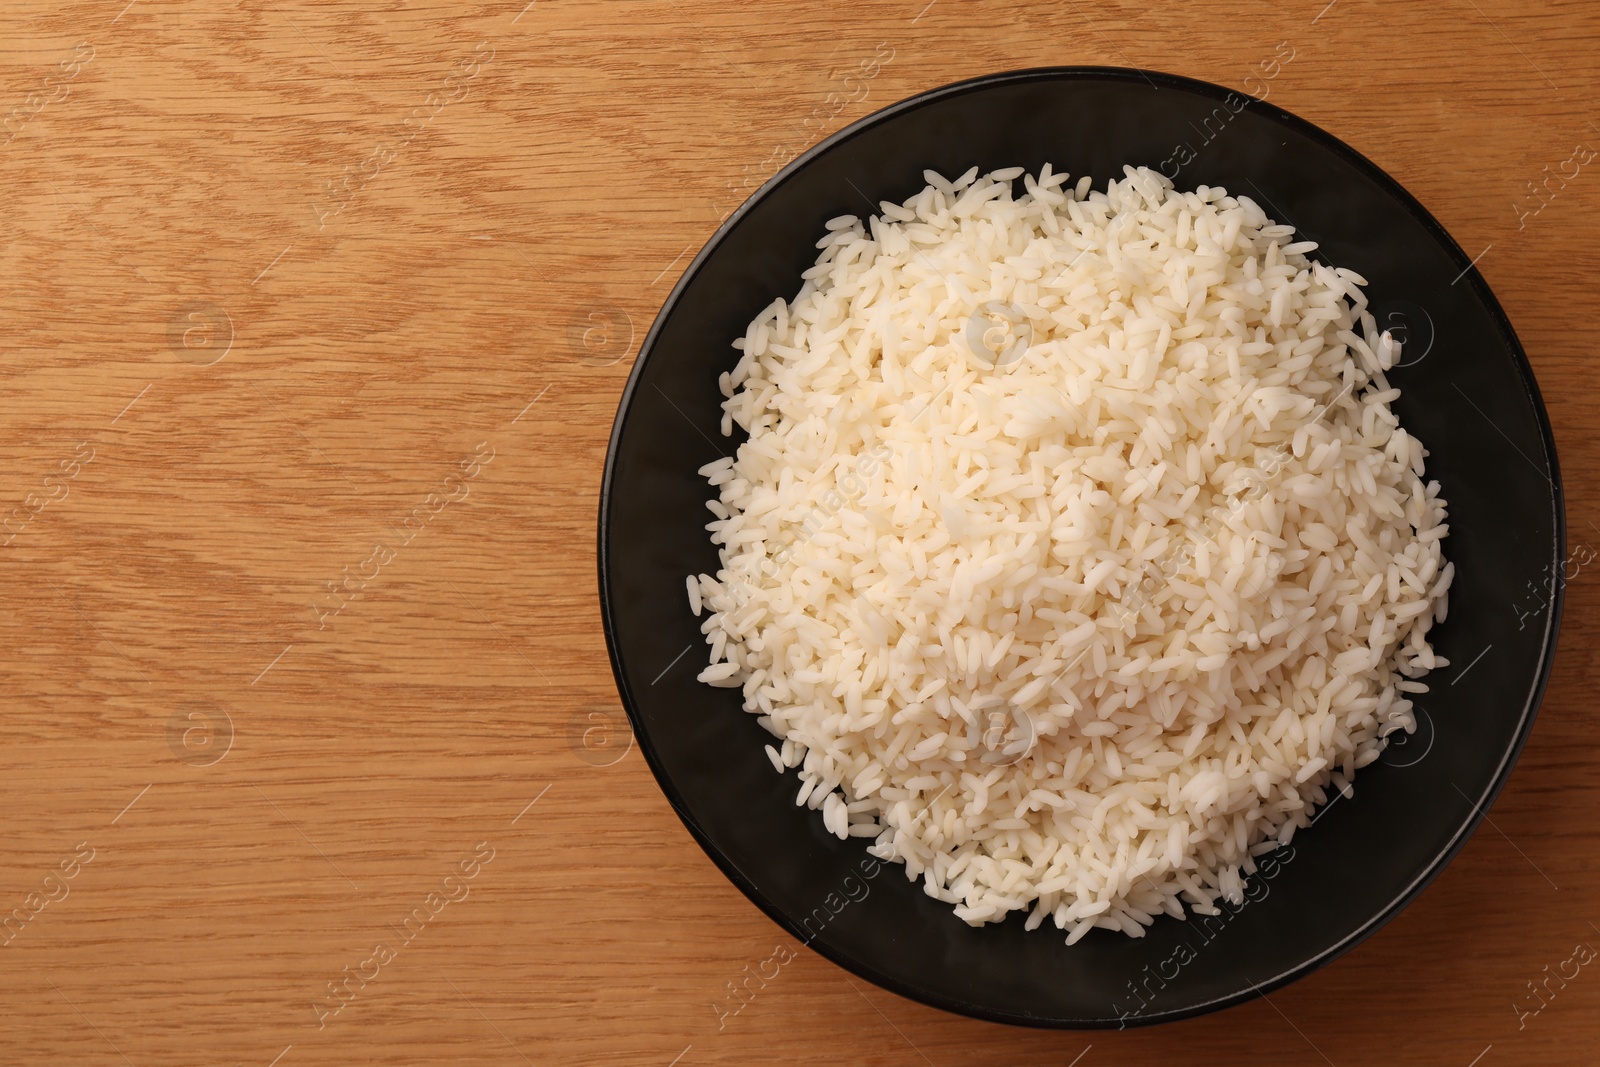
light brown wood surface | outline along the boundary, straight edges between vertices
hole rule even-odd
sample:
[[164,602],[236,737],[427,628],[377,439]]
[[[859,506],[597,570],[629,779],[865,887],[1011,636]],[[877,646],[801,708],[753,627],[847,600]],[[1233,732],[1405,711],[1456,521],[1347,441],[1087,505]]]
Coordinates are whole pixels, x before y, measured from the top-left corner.
[[[1574,577],[1554,677],[1531,743],[1487,823],[1440,879],[1394,923],[1334,965],[1270,998],[1192,1022],[1125,1033],[1035,1033],[953,1017],[878,990],[796,945],[719,875],[672,814],[627,734],[600,635],[593,550],[597,493],[611,417],[640,340],[684,265],[744,195],[819,136],[912,93],[984,72],[1055,63],[1146,65],[1238,87],[1285,41],[1295,51],[1268,96],[1352,143],[1416,193],[1478,261],[1528,347],[1557,430],[1574,544],[1598,547],[1595,342],[1600,176],[1586,170],[1537,203],[1528,191],[1583,145],[1600,146],[1600,8],[1584,3],[1203,2],[793,3],[369,0],[9,0],[0,19],[0,325],[5,397],[0,416],[0,702],[8,738],[0,758],[0,916],[34,915],[0,931],[0,1064],[117,1065],[860,1063],[865,1064],[1574,1064],[1600,1061],[1600,963],[1583,969],[1519,1024],[1516,1006],[1583,941],[1600,948],[1600,762],[1595,755],[1600,573]],[[718,1021],[727,983],[785,946],[797,956],[736,1015]],[[843,79],[888,54],[866,83]]]

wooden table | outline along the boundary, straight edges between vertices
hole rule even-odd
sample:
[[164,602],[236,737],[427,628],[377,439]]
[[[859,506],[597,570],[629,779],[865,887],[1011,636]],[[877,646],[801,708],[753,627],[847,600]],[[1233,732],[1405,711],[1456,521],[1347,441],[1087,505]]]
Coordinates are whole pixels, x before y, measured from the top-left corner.
[[[599,630],[592,542],[609,423],[640,339],[689,257],[748,191],[820,136],[908,94],[988,71],[1055,63],[1144,65],[1258,91],[1346,139],[1408,186],[1479,260],[1535,363],[1562,450],[1573,544],[1597,547],[1594,339],[1600,176],[1551,179],[1600,147],[1600,9],[1584,5],[1212,0],[1206,4],[889,2],[731,6],[701,0],[482,2],[311,0],[11,0],[0,15],[0,300],[5,352],[0,448],[4,842],[0,862],[0,1062],[7,1064],[682,1064],[759,1062],[897,1064],[1578,1064],[1600,1057],[1600,963],[1534,1001],[1529,988],[1600,937],[1600,765],[1596,759],[1600,562],[1571,580],[1561,654],[1532,742],[1488,822],[1441,878],[1393,924],[1334,965],[1264,1000],[1188,1023],[1129,1033],[1035,1033],[953,1017],[875,989],[797,945],[726,882],[681,828],[630,741]],[[796,957],[736,1015],[717,1017],[727,982],[780,950]],[[1294,58],[1262,80],[1282,42]]]

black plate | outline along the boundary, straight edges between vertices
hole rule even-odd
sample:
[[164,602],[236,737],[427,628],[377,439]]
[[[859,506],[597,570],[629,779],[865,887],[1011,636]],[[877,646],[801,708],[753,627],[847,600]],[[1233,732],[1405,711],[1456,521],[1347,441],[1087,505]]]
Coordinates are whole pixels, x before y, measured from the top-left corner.
[[[1009,1023],[1062,1027],[1120,1026],[1176,1019],[1238,1003],[1325,965],[1395,916],[1458,851],[1502,786],[1529,731],[1550,668],[1560,613],[1560,585],[1551,579],[1565,557],[1564,513],[1552,433],[1528,362],[1504,314],[1466,255],[1417,201],[1373,164],[1324,131],[1280,109],[1209,84],[1162,74],[1106,68],[1050,68],[995,75],[931,91],[878,112],[831,137],[788,165],[729,219],[689,266],[647,336],[620,404],[606,465],[599,520],[599,573],[604,624],[620,693],[651,770],[689,830],[728,877],[792,936],[869,981],[940,1008]],[[1215,184],[1246,195],[1320,245],[1327,260],[1359,271],[1383,325],[1406,328],[1411,344],[1392,380],[1405,392],[1395,406],[1405,426],[1429,447],[1428,477],[1440,480],[1451,511],[1446,554],[1458,566],[1446,624],[1434,631],[1436,650],[1453,664],[1429,677],[1433,691],[1420,700],[1419,732],[1358,774],[1353,799],[1338,799],[1252,882],[1247,904],[1207,923],[1160,918],[1142,940],[1098,929],[1070,949],[1051,924],[1028,934],[1020,918],[972,929],[906,879],[900,864],[871,865],[860,838],[842,842],[825,832],[820,814],[794,806],[795,775],[776,775],[761,748],[770,739],[730,691],[695,682],[708,654],[686,600],[684,576],[717,568],[706,530],[708,488],[695,469],[733,448],[719,433],[717,374],[737,362],[730,343],[774,296],[793,297],[827,218],[875,212],[880,199],[900,201],[924,187],[924,167],[948,176],[1021,164],[1033,173],[1045,162],[1101,187],[1128,164],[1164,169],[1184,188]]]

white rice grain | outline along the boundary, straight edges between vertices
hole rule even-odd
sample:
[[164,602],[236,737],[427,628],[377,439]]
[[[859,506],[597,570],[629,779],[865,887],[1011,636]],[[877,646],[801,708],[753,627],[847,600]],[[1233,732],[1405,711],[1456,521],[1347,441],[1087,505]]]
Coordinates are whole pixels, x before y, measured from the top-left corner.
[[874,837],[871,848],[975,925],[1025,910],[1029,929],[1049,918],[1074,943],[1096,926],[1139,937],[1157,914],[1218,914],[1217,900],[1240,901],[1257,855],[1291,838],[1398,731],[1413,731],[1420,675],[1443,663],[1426,638],[1445,616],[1454,568],[1441,557],[1447,511],[1437,483],[1423,481],[1425,448],[1397,425],[1387,373],[1399,359],[1399,343],[1376,330],[1358,274],[1308,260],[1315,246],[1220,187],[1181,192],[1157,172],[1129,169],[1101,193],[1046,168],[1036,180],[1015,168],[950,180],[928,171],[928,187],[873,219],[832,218],[793,301],[774,300],[735,343],[739,363],[720,380],[725,429],[748,433],[735,458],[706,465],[720,568],[685,585],[713,655],[700,680],[743,691],[744,704],[780,742],[765,749],[775,770],[798,769],[798,796],[836,837]]

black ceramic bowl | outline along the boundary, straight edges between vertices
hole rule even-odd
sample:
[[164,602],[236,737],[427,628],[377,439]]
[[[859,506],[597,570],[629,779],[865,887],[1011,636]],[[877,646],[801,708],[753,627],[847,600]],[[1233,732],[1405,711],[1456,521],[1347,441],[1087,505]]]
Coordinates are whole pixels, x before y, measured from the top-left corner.
[[[798,940],[873,983],[941,1008],[1008,1023],[1062,1027],[1118,1026],[1177,1019],[1237,1003],[1295,979],[1339,956],[1397,914],[1459,850],[1504,782],[1532,724],[1555,646],[1565,542],[1562,499],[1552,435],[1529,365],[1505,316],[1467,256],[1417,201],[1377,167],[1327,133],[1279,109],[1208,84],[1162,74],[1103,68],[1051,68],[995,75],[934,90],[880,111],[832,136],[784,168],[727,221],[687,269],[645,340],[620,405],[606,466],[599,522],[599,573],[604,623],[619,690],[644,754],[671,804],[711,858],[757,905]],[[1160,918],[1141,940],[1098,929],[1070,948],[1051,924],[1025,933],[1020,915],[990,927],[969,928],[893,864],[871,865],[860,838],[842,842],[825,832],[819,813],[795,807],[796,778],[776,775],[761,748],[769,738],[730,691],[695,682],[707,652],[685,597],[685,575],[716,569],[704,502],[711,493],[695,469],[734,447],[720,435],[717,375],[736,363],[730,343],[773,297],[792,298],[829,217],[875,213],[879,200],[900,201],[923,187],[925,167],[953,177],[966,170],[1049,163],[1102,187],[1128,164],[1164,169],[1182,189],[1215,184],[1248,196],[1319,244],[1326,259],[1361,273],[1382,324],[1407,331],[1398,415],[1429,449],[1428,476],[1440,480],[1451,511],[1446,554],[1457,566],[1447,623],[1434,631],[1436,650],[1450,660],[1420,703],[1419,730],[1358,775],[1353,798],[1336,800],[1253,880],[1246,904],[1207,921]]]

